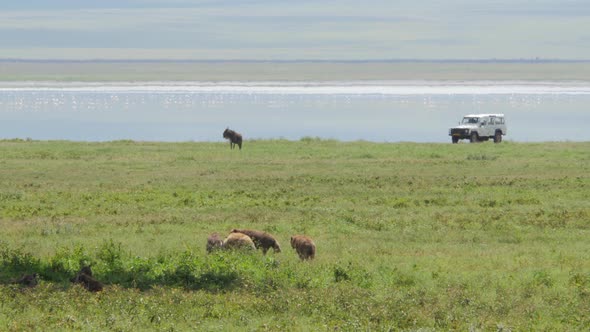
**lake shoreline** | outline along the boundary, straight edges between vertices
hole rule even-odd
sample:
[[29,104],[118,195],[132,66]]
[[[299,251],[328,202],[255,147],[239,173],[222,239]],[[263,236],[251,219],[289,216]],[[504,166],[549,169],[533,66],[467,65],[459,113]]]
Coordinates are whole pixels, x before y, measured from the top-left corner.
[[398,96],[421,95],[567,95],[590,95],[590,82],[580,81],[526,81],[522,80],[506,81],[497,80],[493,81],[427,80],[382,80],[368,81],[350,80],[348,81],[222,81],[218,82],[206,81],[98,81],[94,82],[86,81],[24,81],[0,82],[0,92],[24,92],[47,93],[53,92],[86,93],[176,93],[203,94],[217,93],[230,94],[327,95],[345,95],[354,96],[369,95]]

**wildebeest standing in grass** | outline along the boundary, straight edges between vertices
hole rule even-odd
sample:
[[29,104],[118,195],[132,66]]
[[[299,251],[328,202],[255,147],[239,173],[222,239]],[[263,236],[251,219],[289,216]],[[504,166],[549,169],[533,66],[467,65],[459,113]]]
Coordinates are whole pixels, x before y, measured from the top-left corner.
[[233,149],[236,144],[238,145],[240,150],[241,150],[242,146],[242,135],[228,128],[227,127],[223,133],[223,138],[228,139],[229,139],[230,143],[230,148]]
[[281,252],[280,246],[277,240],[270,234],[263,231],[244,229],[233,229],[231,233],[242,233],[248,235],[253,241],[257,249],[262,248],[263,255],[267,253],[268,249],[273,248],[274,252]]

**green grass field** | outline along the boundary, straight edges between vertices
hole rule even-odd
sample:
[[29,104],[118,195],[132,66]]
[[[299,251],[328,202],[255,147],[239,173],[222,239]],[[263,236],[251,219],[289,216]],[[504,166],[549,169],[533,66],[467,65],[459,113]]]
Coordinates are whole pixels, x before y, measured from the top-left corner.
[[[99,143],[4,140],[0,145],[0,331],[40,330],[130,331],[145,330],[343,331],[432,330],[514,331],[531,330],[590,330],[590,142],[442,144],[343,142],[305,138],[299,141],[245,141],[243,151],[230,150],[227,143],[158,143],[123,141]],[[282,253],[205,252],[206,237],[213,232],[227,233],[234,227],[259,229],[275,234],[282,246]],[[82,264],[91,264],[96,277],[106,285],[103,292],[91,293],[68,282]],[[313,238],[318,249],[315,261],[300,262],[288,241],[293,234],[306,234]],[[10,282],[24,273],[39,273],[40,285],[27,289]]]

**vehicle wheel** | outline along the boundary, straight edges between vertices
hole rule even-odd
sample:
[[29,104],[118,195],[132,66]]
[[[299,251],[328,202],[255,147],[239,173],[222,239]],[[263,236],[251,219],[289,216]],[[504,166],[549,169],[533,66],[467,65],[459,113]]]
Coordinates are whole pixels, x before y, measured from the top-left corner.
[[452,142],[453,144],[457,144],[459,140],[459,137],[452,137]]
[[470,138],[470,142],[472,143],[476,143],[479,141],[478,134],[476,132],[472,132],[474,133],[471,133]]
[[498,130],[495,134],[494,139],[494,143],[500,143],[502,140],[502,133],[499,131]]

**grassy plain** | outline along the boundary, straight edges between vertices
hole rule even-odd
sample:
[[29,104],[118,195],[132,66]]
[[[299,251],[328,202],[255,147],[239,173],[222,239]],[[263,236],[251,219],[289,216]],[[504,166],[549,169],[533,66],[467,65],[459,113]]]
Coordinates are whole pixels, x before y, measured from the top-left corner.
[[92,82],[103,81],[261,81],[322,81],[375,80],[511,80],[548,81],[590,81],[590,62],[427,62],[413,61],[391,62],[386,61],[350,62],[326,62],[234,61],[110,61],[105,62],[53,61],[1,61],[0,66],[0,82],[35,81],[88,81]]
[[[346,330],[494,330],[589,330],[590,324],[590,143],[526,143],[438,144],[343,142],[305,138],[300,141],[246,141],[242,151],[230,150],[227,143],[158,143],[123,141],[100,143],[0,140],[0,330],[110,330],[125,331],[148,330],[273,330],[277,331]],[[227,253],[205,254],[205,239],[212,232],[226,233],[236,226],[266,230],[279,238],[282,253]],[[94,295],[67,281],[85,263],[91,263],[97,278],[107,284],[104,291]],[[300,262],[289,245],[289,236],[299,233],[310,235],[318,245],[316,261]],[[40,285],[29,290],[10,283],[15,277],[34,271],[40,274]]]

